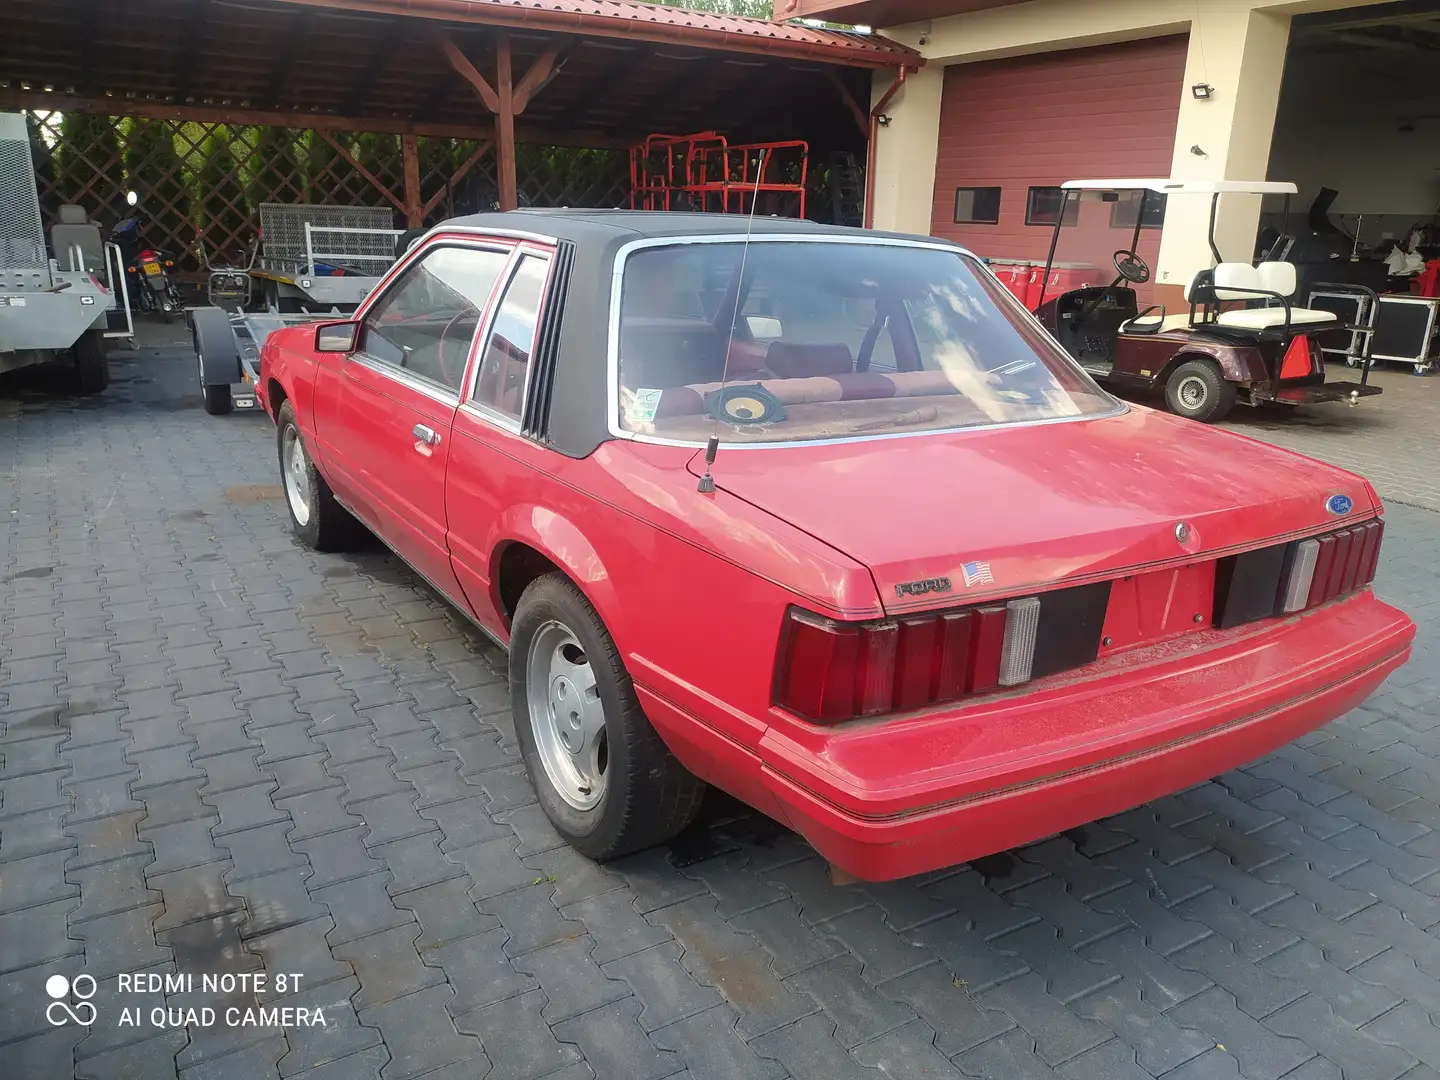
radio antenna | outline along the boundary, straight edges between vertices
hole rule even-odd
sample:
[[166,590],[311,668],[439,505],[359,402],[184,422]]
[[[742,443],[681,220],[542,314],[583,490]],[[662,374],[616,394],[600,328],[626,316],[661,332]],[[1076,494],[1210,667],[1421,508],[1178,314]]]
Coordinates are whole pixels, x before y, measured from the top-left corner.
[[721,410],[724,406],[724,392],[728,378],[728,366],[735,335],[744,288],[749,243],[758,206],[758,195],[764,173],[767,150],[762,148],[759,152],[759,162],[752,194],[752,205],[748,216],[738,275],[736,279],[734,301],[723,361],[721,382],[711,433],[705,451],[705,469],[696,490],[701,493],[714,493],[715,487],[711,470],[718,452]]

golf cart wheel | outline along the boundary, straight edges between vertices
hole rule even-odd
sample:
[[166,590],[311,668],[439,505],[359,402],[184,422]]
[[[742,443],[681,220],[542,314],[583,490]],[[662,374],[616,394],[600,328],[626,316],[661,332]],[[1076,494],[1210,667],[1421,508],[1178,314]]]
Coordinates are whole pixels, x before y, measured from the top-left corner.
[[204,400],[204,409],[207,414],[216,416],[230,414],[233,408],[232,388],[228,385],[211,385],[202,387]]
[[281,406],[277,419],[277,449],[286,505],[295,535],[306,547],[323,552],[342,550],[355,536],[360,524],[335,499],[333,493],[311,459],[291,405],[288,401]]
[[1175,414],[1204,423],[1218,422],[1230,412],[1237,400],[1237,390],[1234,384],[1226,381],[1218,365],[1210,359],[1193,359],[1180,364],[1169,376],[1165,389],[1167,405]]
[[696,815],[707,786],[679,763],[646,718],[616,645],[596,612],[576,586],[559,573],[538,577],[522,593],[513,621],[508,670],[513,719],[524,762],[542,809],[560,834],[579,852],[594,859],[612,858],[660,843],[680,832]]
[[85,332],[72,348],[76,370],[76,385],[81,394],[99,393],[107,387],[109,382],[109,370],[103,331],[95,328]]

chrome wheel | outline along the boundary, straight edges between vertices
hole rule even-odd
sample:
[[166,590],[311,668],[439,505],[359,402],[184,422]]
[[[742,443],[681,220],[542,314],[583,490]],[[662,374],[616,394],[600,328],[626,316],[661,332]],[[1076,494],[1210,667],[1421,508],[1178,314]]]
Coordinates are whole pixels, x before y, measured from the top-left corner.
[[595,674],[576,636],[562,623],[549,620],[540,626],[532,638],[526,660],[526,690],[528,715],[538,756],[552,785],[564,801],[577,810],[589,810],[600,804],[605,791],[608,763],[608,748],[604,713]]
[[308,525],[311,514],[311,490],[308,463],[302,439],[294,425],[285,429],[282,441],[282,471],[285,490],[291,511],[297,523],[302,527]]
[[1181,381],[1176,391],[1176,396],[1181,405],[1187,410],[1196,411],[1203,407],[1208,397],[1208,388],[1202,378],[1192,375],[1185,378]]

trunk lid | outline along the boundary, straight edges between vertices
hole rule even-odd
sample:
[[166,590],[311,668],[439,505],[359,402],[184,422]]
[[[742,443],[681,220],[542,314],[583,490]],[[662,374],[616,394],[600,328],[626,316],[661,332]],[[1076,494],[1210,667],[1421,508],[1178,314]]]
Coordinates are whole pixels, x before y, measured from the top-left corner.
[[[1364,519],[1378,509],[1368,484],[1358,476],[1265,443],[1134,405],[1124,414],[1106,418],[1009,428],[761,449],[721,448],[712,473],[717,487],[806,532],[869,567],[887,612],[901,612],[1014,595],[1050,585],[1108,579],[1142,567],[1183,566]],[[1348,497],[1354,507],[1342,515],[1332,512],[1329,500],[1336,495]],[[692,458],[688,469],[698,477],[704,470],[703,451]]]

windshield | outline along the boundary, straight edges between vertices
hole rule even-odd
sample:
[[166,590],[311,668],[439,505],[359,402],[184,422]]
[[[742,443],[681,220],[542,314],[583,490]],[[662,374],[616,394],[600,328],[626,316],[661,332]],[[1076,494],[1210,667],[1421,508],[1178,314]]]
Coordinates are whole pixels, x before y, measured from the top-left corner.
[[619,334],[619,420],[622,430],[699,444],[717,432],[723,442],[774,442],[917,432],[1096,415],[1118,407],[1031,320],[974,258],[949,250],[886,244],[753,239],[747,247],[739,238],[716,243],[682,243],[636,250],[623,264]]
[[1116,278],[1115,255],[1120,252],[1135,252],[1151,271],[1151,280],[1144,283],[1120,282],[1121,286],[1133,289],[1139,310],[1154,302],[1155,274],[1168,197],[1161,193],[1142,189],[1110,191],[1067,191],[1050,274],[1047,278],[1043,301],[1053,300],[1060,294],[1085,286],[1109,286]]

